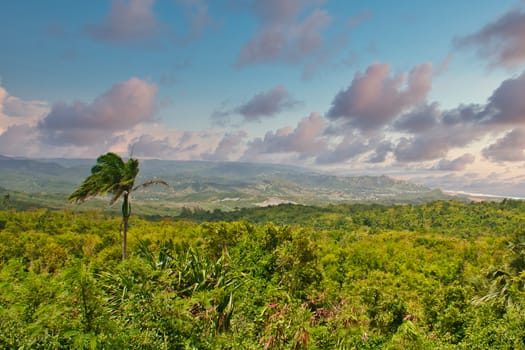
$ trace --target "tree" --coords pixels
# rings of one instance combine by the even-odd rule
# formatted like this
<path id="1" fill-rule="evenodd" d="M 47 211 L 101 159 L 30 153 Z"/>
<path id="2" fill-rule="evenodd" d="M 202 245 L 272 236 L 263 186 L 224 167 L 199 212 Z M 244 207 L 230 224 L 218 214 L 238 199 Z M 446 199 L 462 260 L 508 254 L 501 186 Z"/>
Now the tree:
<path id="1" fill-rule="evenodd" d="M 70 202 L 81 203 L 91 197 L 101 195 L 111 194 L 110 206 L 114 204 L 122 197 L 123 199 L 122 208 L 123 228 L 122 259 L 126 260 L 127 240 L 128 220 L 131 213 L 130 193 L 138 188 L 145 187 L 156 184 L 161 184 L 169 187 L 168 183 L 163 180 L 155 179 L 134 187 L 135 180 L 139 172 L 139 160 L 130 157 L 125 163 L 121 157 L 114 153 L 110 152 L 98 157 L 97 162 L 91 169 L 91 175 L 87 177 L 77 190 L 72 193 L 68 199 Z"/>

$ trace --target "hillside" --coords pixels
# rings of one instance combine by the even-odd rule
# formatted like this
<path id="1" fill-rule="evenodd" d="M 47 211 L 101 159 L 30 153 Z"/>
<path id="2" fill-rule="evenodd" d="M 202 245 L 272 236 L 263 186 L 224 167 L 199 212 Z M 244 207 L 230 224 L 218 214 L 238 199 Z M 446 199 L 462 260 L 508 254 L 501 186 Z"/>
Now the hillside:
<path id="1" fill-rule="evenodd" d="M 417 185 L 383 176 L 367 176 L 347 177 L 318 173 L 302 168 L 280 165 L 224 162 L 179 161 L 142 160 L 138 182 L 157 177 L 163 178 L 173 187 L 173 191 L 167 191 L 163 188 L 153 188 L 135 193 L 135 198 L 143 208 L 155 206 L 172 210 L 178 210 L 183 207 L 198 207 L 209 209 L 233 210 L 237 208 L 274 205 L 284 203 L 292 203 L 308 205 L 324 205 L 334 203 L 354 202 L 399 203 L 421 203 L 433 200 L 451 198 L 438 190 L 433 190 Z M 7 191 L 34 194 L 33 201 L 37 203 L 42 195 L 51 193 L 61 195 L 65 199 L 89 173 L 94 160 L 80 159 L 42 159 L 38 160 L 0 157 L 0 186 Z"/>
<path id="2" fill-rule="evenodd" d="M 72 162 L 70 166 L 64 166 L 54 162 L 42 161 L 20 158 L 13 158 L 0 156 L 0 186 L 10 190 L 15 191 L 31 193 L 45 192 L 52 193 L 69 193 L 79 183 L 78 179 L 89 173 L 89 166 L 75 166 Z"/>

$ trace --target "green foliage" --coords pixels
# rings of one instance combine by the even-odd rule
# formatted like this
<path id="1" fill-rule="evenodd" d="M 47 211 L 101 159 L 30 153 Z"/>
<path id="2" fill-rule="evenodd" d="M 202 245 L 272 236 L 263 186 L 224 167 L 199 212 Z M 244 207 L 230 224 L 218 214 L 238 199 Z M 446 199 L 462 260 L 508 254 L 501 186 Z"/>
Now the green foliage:
<path id="1" fill-rule="evenodd" d="M 198 223 L 193 221 L 168 219 L 153 222 L 130 217 L 130 259 L 120 260 L 118 218 L 96 211 L 84 212 L 39 210 L 23 212 L 11 210 L 0 213 L 0 348 L 103 349 L 483 349 L 491 348 L 516 349 L 525 347 L 523 227 L 525 222 L 523 202 L 507 201 L 500 203 L 480 203 L 436 202 L 419 206 L 342 205 L 322 208 L 287 206 L 232 213 L 237 221 L 224 214 L 222 221 Z M 280 223 L 271 223 L 273 215 Z"/>

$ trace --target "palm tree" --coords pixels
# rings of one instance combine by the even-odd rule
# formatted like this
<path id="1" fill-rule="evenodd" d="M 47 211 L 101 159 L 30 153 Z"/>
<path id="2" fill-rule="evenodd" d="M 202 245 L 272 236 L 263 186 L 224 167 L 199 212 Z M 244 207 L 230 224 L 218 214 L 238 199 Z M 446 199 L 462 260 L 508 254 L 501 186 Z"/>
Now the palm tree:
<path id="1" fill-rule="evenodd" d="M 131 213 L 130 193 L 139 188 L 157 184 L 161 184 L 169 187 L 168 183 L 159 179 L 149 181 L 134 187 L 134 183 L 139 172 L 139 160 L 130 157 L 126 163 L 122 158 L 115 153 L 109 152 L 98 157 L 97 162 L 91 169 L 91 175 L 87 177 L 77 190 L 72 193 L 68 198 L 69 202 L 81 203 L 92 196 L 111 194 L 110 206 L 123 197 L 122 211 L 123 225 L 122 259 L 126 260 L 127 240 L 128 220 Z"/>

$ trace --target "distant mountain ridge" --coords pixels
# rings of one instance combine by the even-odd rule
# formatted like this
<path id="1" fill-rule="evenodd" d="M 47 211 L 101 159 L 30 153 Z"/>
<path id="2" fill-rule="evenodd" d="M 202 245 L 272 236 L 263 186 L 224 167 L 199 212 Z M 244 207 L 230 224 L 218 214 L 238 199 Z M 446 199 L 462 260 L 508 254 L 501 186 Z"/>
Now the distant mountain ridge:
<path id="1" fill-rule="evenodd" d="M 174 191 L 168 192 L 163 189 L 152 188 L 134 195 L 137 199 L 146 202 L 162 201 L 172 207 L 201 207 L 209 209 L 216 208 L 231 210 L 241 207 L 283 203 L 293 203 L 315 205 L 356 201 L 363 202 L 394 203 L 418 203 L 438 199 L 450 198 L 439 190 L 432 190 L 422 186 L 384 176 L 339 176 L 320 173 L 294 166 L 252 163 L 191 161 L 155 160 L 142 160 L 140 173 L 138 181 L 159 177 L 169 182 Z M 25 159 L 0 156 L 0 186 L 8 190 L 30 193 L 57 193 L 65 195 L 71 193 L 89 173 L 96 160 L 84 159 Z"/>

